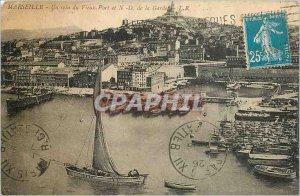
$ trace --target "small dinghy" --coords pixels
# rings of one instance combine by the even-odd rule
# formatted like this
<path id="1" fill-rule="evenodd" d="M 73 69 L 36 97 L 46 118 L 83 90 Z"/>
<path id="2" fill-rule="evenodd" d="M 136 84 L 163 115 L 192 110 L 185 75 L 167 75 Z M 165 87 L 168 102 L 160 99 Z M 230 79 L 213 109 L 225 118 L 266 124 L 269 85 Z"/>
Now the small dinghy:
<path id="1" fill-rule="evenodd" d="M 169 181 L 165 181 L 165 187 L 172 188 L 170 189 L 185 190 L 196 190 L 197 186 L 196 185 L 188 184 L 177 183 Z"/>

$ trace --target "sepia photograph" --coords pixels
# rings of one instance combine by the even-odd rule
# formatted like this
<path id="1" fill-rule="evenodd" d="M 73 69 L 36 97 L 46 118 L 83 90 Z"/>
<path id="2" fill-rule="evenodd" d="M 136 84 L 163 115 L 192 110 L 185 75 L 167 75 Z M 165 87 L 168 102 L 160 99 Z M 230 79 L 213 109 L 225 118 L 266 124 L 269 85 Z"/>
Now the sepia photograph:
<path id="1" fill-rule="evenodd" d="M 6 195 L 299 195 L 299 5 L 299 1 L 237 0 L 210 1 L 202 0 L 164 0 L 160 1 L 140 0 L 95 0 L 89 1 L 31 0 L 6 0 L 1 2 L 1 194 Z"/>

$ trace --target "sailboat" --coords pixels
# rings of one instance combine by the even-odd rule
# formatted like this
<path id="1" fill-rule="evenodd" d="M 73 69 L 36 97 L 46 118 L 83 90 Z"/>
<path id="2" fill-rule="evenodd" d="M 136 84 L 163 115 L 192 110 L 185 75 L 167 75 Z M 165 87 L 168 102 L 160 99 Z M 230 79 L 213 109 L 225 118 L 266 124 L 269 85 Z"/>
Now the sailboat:
<path id="1" fill-rule="evenodd" d="M 107 143 L 106 145 L 103 128 L 102 117 L 101 113 L 94 108 L 95 112 L 96 120 L 95 132 L 94 137 L 93 154 L 92 167 L 90 168 L 83 167 L 83 168 L 78 167 L 75 163 L 75 165 L 67 163 L 64 164 L 66 169 L 67 175 L 96 183 L 106 183 L 120 185 L 140 185 L 144 184 L 148 174 L 139 174 L 137 170 L 130 171 L 128 175 L 121 174 L 118 172 L 116 167 L 108 150 Z M 100 96 L 102 86 L 101 77 L 101 68 L 99 65 L 98 70 L 98 74 L 94 91 L 94 101 L 99 94 Z"/>

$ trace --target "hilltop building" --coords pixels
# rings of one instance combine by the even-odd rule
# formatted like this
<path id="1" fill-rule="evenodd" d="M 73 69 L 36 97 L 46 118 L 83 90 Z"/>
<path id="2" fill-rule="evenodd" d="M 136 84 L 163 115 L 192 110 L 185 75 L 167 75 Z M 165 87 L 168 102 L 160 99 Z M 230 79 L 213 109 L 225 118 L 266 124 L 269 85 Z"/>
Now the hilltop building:
<path id="1" fill-rule="evenodd" d="M 175 10 L 174 2 L 172 1 L 171 5 L 169 6 L 168 7 L 167 12 L 163 15 L 168 16 L 177 16 L 181 15 L 181 13 L 176 11 Z"/>

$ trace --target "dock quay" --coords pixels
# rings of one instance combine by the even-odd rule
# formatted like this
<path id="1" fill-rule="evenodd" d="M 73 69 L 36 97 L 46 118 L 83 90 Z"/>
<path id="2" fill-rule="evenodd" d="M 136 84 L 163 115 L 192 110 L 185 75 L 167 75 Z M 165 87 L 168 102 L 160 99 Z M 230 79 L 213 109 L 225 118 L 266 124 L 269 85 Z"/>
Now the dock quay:
<path id="1" fill-rule="evenodd" d="M 234 99 L 233 97 L 203 97 L 202 100 L 204 103 L 224 103 L 226 104 L 231 102 L 235 100 Z"/>
<path id="2" fill-rule="evenodd" d="M 270 98 L 266 98 L 259 100 L 255 102 L 250 102 L 239 107 L 238 111 L 235 116 L 237 121 L 238 120 L 252 120 L 259 119 L 263 121 L 273 121 L 277 119 L 279 120 L 284 119 L 295 119 L 297 118 L 298 108 L 297 109 L 298 101 L 298 96 L 297 92 L 288 92 L 290 93 L 285 93 L 280 95 L 276 95 Z"/>

